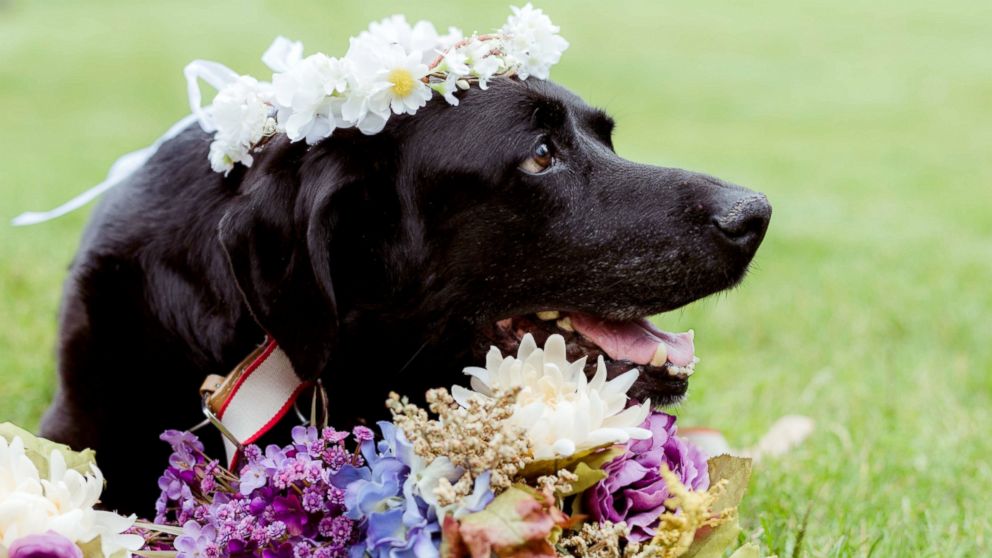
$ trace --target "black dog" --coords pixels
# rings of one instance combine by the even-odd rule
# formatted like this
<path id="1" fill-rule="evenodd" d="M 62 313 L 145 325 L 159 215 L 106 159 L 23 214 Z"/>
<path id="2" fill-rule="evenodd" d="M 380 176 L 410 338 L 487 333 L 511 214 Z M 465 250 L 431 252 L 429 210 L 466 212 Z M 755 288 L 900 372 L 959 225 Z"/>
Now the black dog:
<path id="1" fill-rule="evenodd" d="M 194 126 L 166 144 L 134 177 L 107 196 L 94 214 L 68 278 L 61 313 L 60 359 L 61 387 L 43 422 L 42 434 L 77 448 L 94 447 L 108 480 L 105 506 L 147 514 L 156 494 L 156 471 L 164 469 L 167 447 L 156 438 L 166 428 L 187 428 L 201 420 L 197 390 L 207 373 L 226 374 L 269 333 L 278 341 L 301 376 L 322 377 L 329 390 L 333 425 L 379 418 L 388 390 L 415 395 L 430 387 L 465 383 L 462 367 L 478 363 L 491 344 L 512 353 L 523 334 L 532 331 L 540 344 L 552 332 L 565 333 L 571 353 L 607 354 L 611 376 L 637 366 L 642 372 L 632 394 L 664 405 L 679 400 L 687 388 L 685 374 L 670 373 L 693 355 L 686 338 L 650 329 L 642 318 L 679 307 L 740 282 L 764 234 L 772 211 L 764 196 L 698 173 L 634 164 L 614 154 L 611 139 L 613 121 L 566 90 L 549 82 L 500 78 L 487 90 L 466 90 L 457 108 L 435 100 L 412 117 L 393 117 L 384 132 L 370 137 L 347 129 L 312 147 L 275 137 L 260 149 L 250 170 L 239 167 L 226 177 L 211 171 L 207 159 L 210 137 Z M 671 362 L 650 362 L 652 351 L 665 342 Z"/>

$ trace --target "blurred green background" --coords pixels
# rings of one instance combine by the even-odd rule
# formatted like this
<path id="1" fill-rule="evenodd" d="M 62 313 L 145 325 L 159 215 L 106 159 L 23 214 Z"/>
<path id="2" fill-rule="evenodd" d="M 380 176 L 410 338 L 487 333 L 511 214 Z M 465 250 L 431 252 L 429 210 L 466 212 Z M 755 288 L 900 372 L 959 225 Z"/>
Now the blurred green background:
<path id="1" fill-rule="evenodd" d="M 677 410 L 682 424 L 718 427 L 737 447 L 752 444 L 780 415 L 809 414 L 819 425 L 811 439 L 794 453 L 759 465 L 741 516 L 752 538 L 779 556 L 980 556 L 992 546 L 989 506 L 992 408 L 992 4 L 987 0 L 789 2 L 785 1 L 615 2 L 540 1 L 572 44 L 552 77 L 617 117 L 617 151 L 633 159 L 700 170 L 766 192 L 776 215 L 752 273 L 742 287 L 658 319 L 666 328 L 695 328 L 701 362 L 688 400 Z M 258 57 L 277 33 L 303 40 L 309 49 L 342 54 L 349 38 L 372 20 L 397 12 L 482 33 L 499 26 L 509 10 L 498 2 L 192 2 L 0 0 L 0 224 L 24 210 L 48 209 L 101 179 L 116 156 L 149 143 L 188 111 L 181 69 L 195 57 L 222 61 L 239 71 L 266 76 Z M 55 317 L 61 282 L 89 210 L 24 230 L 0 225 L 0 417 L 33 428 L 53 390 Z"/>

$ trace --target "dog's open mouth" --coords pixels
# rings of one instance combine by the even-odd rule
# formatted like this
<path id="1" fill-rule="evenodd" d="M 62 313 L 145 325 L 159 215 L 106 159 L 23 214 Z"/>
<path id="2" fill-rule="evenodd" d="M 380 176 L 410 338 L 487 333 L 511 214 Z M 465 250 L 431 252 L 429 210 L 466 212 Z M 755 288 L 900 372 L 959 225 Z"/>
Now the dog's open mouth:
<path id="1" fill-rule="evenodd" d="M 604 357 L 608 374 L 611 378 L 632 369 L 638 369 L 641 374 L 630 395 L 643 399 L 650 397 L 654 403 L 663 405 L 677 402 L 684 395 L 698 359 L 694 352 L 694 334 L 692 330 L 682 333 L 670 333 L 657 328 L 647 318 L 619 321 L 604 319 L 580 312 L 543 311 L 504 319 L 496 322 L 487 336 L 490 342 L 505 354 L 515 355 L 521 339 L 529 332 L 541 347 L 550 335 L 559 334 L 565 338 L 568 358 L 573 361 L 587 355 L 586 372 L 590 375 L 594 373 L 598 356 Z"/>

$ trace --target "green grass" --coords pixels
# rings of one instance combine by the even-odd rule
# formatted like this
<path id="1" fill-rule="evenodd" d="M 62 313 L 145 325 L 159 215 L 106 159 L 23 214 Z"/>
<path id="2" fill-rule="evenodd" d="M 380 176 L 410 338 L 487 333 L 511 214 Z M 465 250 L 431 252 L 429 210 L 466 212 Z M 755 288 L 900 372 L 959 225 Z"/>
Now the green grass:
<path id="1" fill-rule="evenodd" d="M 701 362 L 688 400 L 678 409 L 682 423 L 717 426 L 737 445 L 752 444 L 781 414 L 803 413 L 817 420 L 818 430 L 804 446 L 780 460 L 760 464 L 742 512 L 745 525 L 766 549 L 781 556 L 980 556 L 992 545 L 989 507 L 992 401 L 992 5 L 986 0 L 799 3 L 777 0 L 709 2 L 542 2 L 573 44 L 553 77 L 618 117 L 617 148 L 631 158 L 701 170 L 762 190 L 776 207 L 773 222 L 752 274 L 741 288 L 659 319 L 667 327 L 696 329 Z M 47 209 L 100 179 L 116 155 L 148 143 L 186 112 L 181 68 L 194 57 L 221 60 L 244 72 L 262 73 L 258 56 L 277 32 L 302 39 L 310 48 L 342 53 L 347 37 L 373 19 L 396 11 L 485 32 L 501 22 L 507 9 L 498 3 L 384 2 L 84 2 L 26 0 L 0 3 L 0 105 L 4 108 L 0 138 L 0 223 L 26 209 Z M 61 282 L 86 216 L 85 210 L 50 224 L 18 230 L 0 227 L 0 416 L 33 428 L 53 390 L 55 316 Z"/>

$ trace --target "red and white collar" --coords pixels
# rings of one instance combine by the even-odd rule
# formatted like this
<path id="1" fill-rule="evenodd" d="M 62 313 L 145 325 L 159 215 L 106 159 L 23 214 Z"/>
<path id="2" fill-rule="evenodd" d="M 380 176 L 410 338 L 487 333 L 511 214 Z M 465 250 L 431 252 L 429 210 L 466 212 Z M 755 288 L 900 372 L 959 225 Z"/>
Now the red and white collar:
<path id="1" fill-rule="evenodd" d="M 267 337 L 265 342 L 248 356 L 227 376 L 209 375 L 201 387 L 204 414 L 223 434 L 226 453 L 231 468 L 235 467 L 241 449 L 246 445 L 254 443 L 278 424 L 293 407 L 300 393 L 315 384 L 302 381 L 295 372 L 288 357 L 271 337 Z"/>

